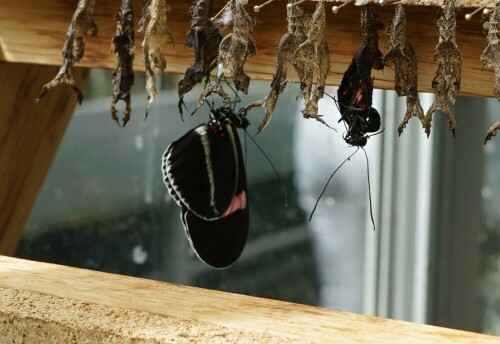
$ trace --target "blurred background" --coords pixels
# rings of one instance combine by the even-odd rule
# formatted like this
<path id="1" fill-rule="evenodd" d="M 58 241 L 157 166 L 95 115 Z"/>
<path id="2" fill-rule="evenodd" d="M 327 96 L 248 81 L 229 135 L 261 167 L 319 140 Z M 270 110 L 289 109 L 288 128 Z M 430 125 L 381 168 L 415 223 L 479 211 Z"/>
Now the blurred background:
<path id="1" fill-rule="evenodd" d="M 332 172 L 356 149 L 343 142 L 344 125 L 338 123 L 339 115 L 334 101 L 326 97 L 320 101 L 320 114 L 337 132 L 313 120 L 304 120 L 300 112 L 302 101 L 295 101 L 299 86 L 290 85 L 280 97 L 270 125 L 261 134 L 255 135 L 263 115 L 262 109 L 250 111 L 248 132 L 265 152 L 280 174 L 288 193 L 287 207 L 279 179 L 259 149 L 241 131 L 240 138 L 247 149 L 246 163 L 251 219 L 249 241 L 240 259 L 228 269 L 216 270 L 204 265 L 191 250 L 180 221 L 180 209 L 170 198 L 163 183 L 160 166 L 162 154 L 169 144 L 197 125 L 208 120 L 208 108 L 203 107 L 192 117 L 187 110 L 182 121 L 177 109 L 177 75 L 164 76 L 158 82 L 161 91 L 153 104 L 147 120 L 143 119 L 146 99 L 143 74 L 136 74 L 132 119 L 125 128 L 118 127 L 108 114 L 112 89 L 110 70 L 91 70 L 82 106 L 77 108 L 29 220 L 15 255 L 24 258 L 325 307 L 500 335 L 500 155 L 498 138 L 483 146 L 485 130 L 500 118 L 497 100 L 467 97 L 458 98 L 453 110 L 458 123 L 457 135 L 454 140 L 441 114 L 435 114 L 431 136 L 427 138 L 417 119 L 412 119 L 400 138 L 396 132 L 406 108 L 405 98 L 399 99 L 393 91 L 374 91 L 374 106 L 382 116 L 384 132 L 369 138 L 366 148 L 369 164 L 375 231 L 369 213 L 367 160 L 360 149 L 333 177 L 320 201 L 312 220 L 308 220 L 314 205 Z M 266 96 L 270 82 L 251 81 L 249 95 L 242 98 L 243 105 Z M 186 95 L 188 109 L 194 109 L 201 86 Z M 433 95 L 420 94 L 424 111 L 431 105 Z M 333 96 L 337 89 L 330 88 L 326 91 Z"/>

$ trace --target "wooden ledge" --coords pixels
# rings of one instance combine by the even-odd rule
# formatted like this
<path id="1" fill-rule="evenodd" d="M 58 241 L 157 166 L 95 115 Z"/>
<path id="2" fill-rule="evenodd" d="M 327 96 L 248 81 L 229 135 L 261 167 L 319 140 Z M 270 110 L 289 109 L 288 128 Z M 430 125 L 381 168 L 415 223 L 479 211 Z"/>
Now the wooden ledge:
<path id="1" fill-rule="evenodd" d="M 134 343 L 156 343 L 160 342 L 177 343 L 185 343 L 197 341 L 201 343 L 216 342 L 232 343 L 247 342 L 277 342 L 282 338 L 268 334 L 226 328 L 201 322 L 167 317 L 149 313 L 91 303 L 20 290 L 9 289 L 0 287 L 0 330 L 3 336 L 0 342 L 6 339 L 5 343 L 30 342 L 35 340 L 39 343 L 63 344 L 71 342 L 82 343 L 122 343 L 134 340 Z"/>
<path id="2" fill-rule="evenodd" d="M 58 65 L 62 64 L 61 50 L 71 18 L 76 6 L 75 1 L 57 0 L 0 0 L 0 61 Z M 462 79 L 461 94 L 491 97 L 495 73 L 491 70 L 483 70 L 480 66 L 479 58 L 486 45 L 486 36 L 479 14 L 470 21 L 465 21 L 464 16 L 468 10 L 458 10 L 457 35 L 458 45 L 463 55 Z M 419 6 L 407 6 L 407 27 L 408 37 L 415 49 L 418 61 L 419 73 L 419 91 L 432 92 L 431 83 L 434 68 L 433 53 L 438 40 L 436 23 L 437 0 L 402 0 L 406 4 Z M 257 55 L 248 59 L 246 69 L 252 78 L 271 80 L 275 70 L 276 48 L 282 36 L 286 31 L 286 13 L 284 1 L 276 1 L 255 15 L 259 22 L 255 29 L 255 40 L 257 47 Z M 338 85 L 360 42 L 359 9 L 349 4 L 334 16 L 328 8 L 327 19 L 327 39 L 330 50 L 331 70 L 327 83 Z M 95 19 L 99 29 L 98 37 L 87 39 L 85 55 L 79 66 L 98 68 L 115 68 L 115 58 L 111 53 L 110 47 L 116 24 L 113 18 L 119 6 L 120 1 L 102 1 L 96 5 Z M 191 1 L 170 1 L 173 10 L 169 14 L 169 22 L 176 44 L 167 46 L 167 72 L 183 73 L 188 66 L 192 64 L 194 59 L 192 50 L 184 46 L 185 35 L 189 28 L 189 9 Z M 387 68 L 384 72 L 374 72 L 375 88 L 394 89 L 394 73 L 392 69 Z M 373 10 L 379 17 L 386 27 L 390 24 L 395 7 L 388 5 L 381 7 L 374 5 Z M 141 46 L 143 37 L 142 33 L 136 33 L 135 70 L 144 70 Z M 388 38 L 381 30 L 381 51 L 387 51 Z M 482 1 L 474 0 L 462 1 L 462 6 L 467 8 L 476 6 Z M 135 1 L 135 12 L 138 19 L 141 15 L 143 2 Z M 214 0 L 214 7 L 217 11 L 224 5 L 225 0 Z M 314 1 L 304 5 L 309 12 L 314 11 Z M 264 0 L 251 0 L 248 7 L 264 2 Z"/>
<path id="3" fill-rule="evenodd" d="M 500 338 L 486 335 L 349 313 L 290 303 L 147 280 L 0 256 L 0 331 L 3 342 L 67 343 L 69 339 L 77 341 L 119 343 L 127 342 L 142 343 L 187 342 L 235 342 L 242 343 L 249 342 L 262 343 L 266 342 L 383 343 L 498 343 Z"/>

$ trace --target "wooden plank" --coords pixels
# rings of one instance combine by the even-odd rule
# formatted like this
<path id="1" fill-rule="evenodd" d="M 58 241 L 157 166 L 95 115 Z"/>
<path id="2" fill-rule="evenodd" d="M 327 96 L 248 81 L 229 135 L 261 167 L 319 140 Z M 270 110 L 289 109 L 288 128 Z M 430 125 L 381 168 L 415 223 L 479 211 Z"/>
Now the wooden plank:
<path id="1" fill-rule="evenodd" d="M 236 342 L 242 342 L 359 343 L 455 343 L 500 343 L 500 338 L 486 335 L 349 313 L 290 303 L 141 279 L 0 256 L 0 319 L 11 319 L 7 321 L 0 321 L 0 333 L 25 334 L 29 331 L 38 331 L 38 343 L 46 343 L 53 339 L 55 329 L 65 335 L 73 333 L 81 326 L 85 332 L 91 327 L 95 333 L 107 333 L 111 337 L 122 334 L 123 326 L 133 338 L 140 339 L 140 334 L 148 333 L 157 342 L 170 342 L 172 335 L 176 335 L 175 341 L 188 342 L 234 342 L 235 337 L 242 337 Z M 41 311 L 38 307 L 48 307 Z M 41 326 L 31 327 L 35 323 Z M 130 317 L 140 319 L 135 321 Z"/>
<path id="2" fill-rule="evenodd" d="M 0 67 L 0 103 L 2 107 L 0 114 L 0 253 L 8 255 L 13 253 L 37 196 L 68 123 L 76 103 L 75 98 L 68 87 L 60 86 L 53 90 L 46 98 L 37 104 L 35 101 L 43 85 L 54 77 L 58 70 L 58 67 L 25 64 L 3 63 Z M 81 85 L 86 74 L 86 70 L 77 67 L 74 72 L 77 83 Z"/>
<path id="3" fill-rule="evenodd" d="M 0 0 L 0 60 L 15 62 L 24 62 L 56 65 L 61 63 L 61 50 L 68 25 L 75 7 L 75 1 L 55 0 Z M 469 22 L 462 19 L 466 12 L 462 9 L 459 13 L 457 38 L 459 47 L 463 54 L 462 95 L 491 96 L 494 78 L 494 71 L 481 69 L 479 58 L 486 44 L 485 35 L 479 15 Z M 438 39 L 435 22 L 437 7 L 427 5 L 439 3 L 435 1 L 422 0 L 402 0 L 406 3 L 425 6 L 407 6 L 408 36 L 415 48 L 419 63 L 419 90 L 432 92 L 431 81 L 434 66 L 432 61 L 433 51 Z M 276 48 L 281 37 L 286 31 L 286 14 L 284 1 L 277 1 L 255 14 L 259 22 L 255 30 L 255 38 L 258 49 L 257 55 L 249 59 L 247 70 L 253 78 L 270 79 L 274 73 Z M 338 85 L 360 41 L 359 20 L 359 9 L 349 4 L 336 15 L 328 11 L 327 38 L 330 49 L 332 68 L 328 83 Z M 119 0 L 98 3 L 95 12 L 95 18 L 100 31 L 98 37 L 89 39 L 86 45 L 86 53 L 80 66 L 114 68 L 115 61 L 110 51 L 110 42 L 115 30 L 114 15 L 119 5 Z M 192 50 L 184 46 L 184 39 L 189 26 L 189 8 L 191 1 L 170 1 L 172 11 L 169 16 L 169 22 L 176 44 L 167 48 L 167 72 L 183 73 L 193 60 Z M 386 71 L 374 73 L 376 88 L 394 89 L 394 72 L 388 68 Z M 387 26 L 392 18 L 394 7 L 388 5 L 381 7 L 374 5 L 372 10 L 379 15 L 382 22 Z M 137 33 L 135 69 L 144 70 L 141 53 L 142 33 Z M 381 50 L 386 51 L 388 37 L 381 33 Z M 137 18 L 142 12 L 140 8 L 144 3 L 136 1 L 135 6 Z M 220 9 L 226 1 L 214 0 L 215 8 Z M 463 2 L 468 6 L 473 6 L 480 2 L 476 0 Z M 249 4 L 250 8 L 264 1 L 251 0 Z M 314 3 L 305 4 L 309 11 L 313 11 Z"/>

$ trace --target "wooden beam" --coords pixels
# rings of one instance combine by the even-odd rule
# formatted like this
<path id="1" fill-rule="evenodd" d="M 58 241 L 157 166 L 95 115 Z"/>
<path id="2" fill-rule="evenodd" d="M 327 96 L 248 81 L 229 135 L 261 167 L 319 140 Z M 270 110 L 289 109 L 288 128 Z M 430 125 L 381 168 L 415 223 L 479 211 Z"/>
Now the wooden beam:
<path id="1" fill-rule="evenodd" d="M 25 64 L 3 63 L 0 67 L 0 102 L 2 109 L 0 113 L 0 254 L 11 255 L 15 249 L 39 190 L 47 173 L 70 118 L 76 103 L 75 97 L 68 87 L 62 86 L 55 89 L 42 101 L 35 103 L 42 86 L 53 78 L 58 71 L 58 67 Z M 78 68 L 73 72 L 78 84 L 82 85 L 86 70 Z"/>
<path id="2" fill-rule="evenodd" d="M 61 48 L 65 39 L 66 31 L 75 8 L 75 1 L 48 0 L 0 0 L 0 60 L 12 62 L 24 62 L 55 65 L 61 64 Z M 463 54 L 462 83 L 462 94 L 491 97 L 494 78 L 494 71 L 481 69 L 479 58 L 486 44 L 485 34 L 479 14 L 471 21 L 466 21 L 462 18 L 466 12 L 460 10 L 458 21 L 458 44 Z M 433 62 L 433 51 L 438 39 L 435 22 L 438 9 L 436 6 L 427 6 L 438 2 L 426 0 L 402 0 L 408 4 L 416 4 L 420 6 L 407 6 L 408 36 L 415 48 L 419 64 L 419 90 L 432 92 L 431 80 L 434 67 Z M 257 55 L 249 59 L 246 69 L 253 78 L 270 79 L 274 73 L 276 48 L 281 37 L 286 31 L 286 13 L 283 1 L 276 1 L 255 15 L 259 21 L 255 31 L 255 38 L 258 49 Z M 359 9 L 351 5 L 342 9 L 340 13 L 335 15 L 328 10 L 327 21 L 327 38 L 330 49 L 332 69 L 328 82 L 332 84 L 338 84 L 360 41 L 359 18 Z M 114 68 L 115 62 L 110 50 L 110 43 L 115 31 L 114 15 L 119 5 L 120 1 L 104 1 L 96 4 L 95 17 L 99 30 L 99 37 L 87 39 L 85 56 L 79 65 L 87 67 Z M 184 46 L 184 39 L 189 26 L 190 17 L 188 11 L 192 1 L 170 1 L 173 10 L 169 15 L 169 24 L 172 30 L 176 44 L 167 48 L 167 72 L 182 73 L 193 61 L 193 51 Z M 375 88 L 394 89 L 394 73 L 390 68 L 384 71 L 375 73 Z M 387 5 L 383 8 L 373 4 L 373 10 L 387 27 L 393 15 L 394 7 Z M 142 33 L 137 33 L 135 67 L 138 71 L 144 69 L 141 52 Z M 143 2 L 135 1 L 135 12 L 137 17 L 141 17 Z M 381 32 L 382 51 L 386 51 L 388 38 Z M 220 9 L 226 0 L 215 0 L 215 9 Z M 308 11 L 314 11 L 314 1 L 305 5 Z M 480 1 L 464 1 L 467 6 L 476 6 Z M 249 8 L 264 1 L 252 0 L 249 4 Z"/>
<path id="3" fill-rule="evenodd" d="M 425 325 L 330 310 L 321 308 L 154 281 L 0 256 L 0 332 L 12 342 L 25 338 L 37 338 L 37 344 L 67 342 L 65 338 L 78 338 L 78 342 L 143 342 L 214 342 L 333 343 L 421 343 L 450 344 L 471 343 L 482 344 L 499 342 L 500 338 L 491 336 Z M 54 338 L 61 338 L 60 342 L 54 342 Z"/>

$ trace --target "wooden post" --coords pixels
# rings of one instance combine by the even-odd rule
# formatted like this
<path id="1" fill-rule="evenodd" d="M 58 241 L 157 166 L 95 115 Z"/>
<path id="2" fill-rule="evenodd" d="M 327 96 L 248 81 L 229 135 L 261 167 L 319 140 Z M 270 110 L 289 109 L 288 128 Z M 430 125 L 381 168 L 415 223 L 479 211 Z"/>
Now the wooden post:
<path id="1" fill-rule="evenodd" d="M 10 63 L 2 63 L 0 67 L 0 254 L 9 255 L 13 254 L 39 190 L 44 180 L 72 114 L 76 100 L 71 90 L 63 85 L 56 88 L 44 99 L 37 103 L 35 101 L 43 85 L 48 82 L 56 75 L 59 68 L 52 66 Z M 87 73 L 85 69 L 74 69 L 74 75 L 81 88 Z"/>

